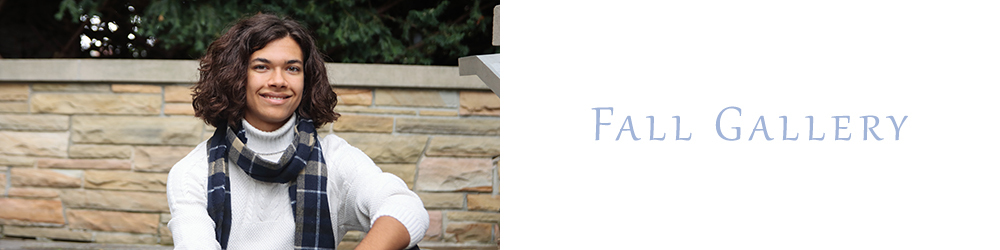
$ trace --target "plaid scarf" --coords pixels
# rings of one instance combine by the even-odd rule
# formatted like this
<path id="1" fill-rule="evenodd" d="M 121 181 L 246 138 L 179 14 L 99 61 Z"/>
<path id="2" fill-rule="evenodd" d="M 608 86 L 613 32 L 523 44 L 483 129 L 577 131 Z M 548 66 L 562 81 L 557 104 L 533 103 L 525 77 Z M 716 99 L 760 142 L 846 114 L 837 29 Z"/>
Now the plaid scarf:
<path id="1" fill-rule="evenodd" d="M 245 146 L 246 140 L 246 131 L 240 123 L 234 128 L 217 129 L 209 141 L 208 154 L 209 167 L 208 190 L 208 213 L 215 223 L 216 238 L 223 249 L 227 248 L 231 224 L 231 189 L 228 174 L 228 162 L 233 161 L 246 173 L 256 180 L 278 183 L 291 183 L 288 190 L 296 226 L 295 249 L 335 249 L 329 205 L 327 195 L 327 169 L 312 120 L 298 119 L 295 130 L 294 142 L 286 149 L 277 163 L 267 161 Z"/>

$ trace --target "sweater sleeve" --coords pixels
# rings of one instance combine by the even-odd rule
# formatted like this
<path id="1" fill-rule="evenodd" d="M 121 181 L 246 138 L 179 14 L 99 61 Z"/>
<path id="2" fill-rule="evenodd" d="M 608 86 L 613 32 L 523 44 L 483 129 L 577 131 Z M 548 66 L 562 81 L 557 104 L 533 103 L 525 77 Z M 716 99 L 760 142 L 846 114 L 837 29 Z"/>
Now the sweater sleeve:
<path id="1" fill-rule="evenodd" d="M 429 216 L 420 199 L 401 179 L 391 173 L 383 173 L 379 167 L 375 165 L 373 161 L 359 149 L 350 145 L 342 139 L 334 135 L 330 135 L 321 140 L 329 170 L 331 185 L 336 185 L 341 188 L 340 197 L 342 202 L 339 216 L 343 223 L 356 224 L 367 232 L 371 227 L 376 219 L 382 216 L 389 216 L 397 220 L 404 225 L 410 236 L 408 248 L 413 247 L 422 239 L 429 225 Z"/>
<path id="2" fill-rule="evenodd" d="M 206 143 L 202 142 L 193 151 L 183 158 L 172 167 L 168 175 L 167 186 L 167 196 L 171 217 L 168 226 L 172 234 L 175 249 L 221 249 L 220 245 L 215 238 L 214 223 L 207 213 L 207 162 Z"/>

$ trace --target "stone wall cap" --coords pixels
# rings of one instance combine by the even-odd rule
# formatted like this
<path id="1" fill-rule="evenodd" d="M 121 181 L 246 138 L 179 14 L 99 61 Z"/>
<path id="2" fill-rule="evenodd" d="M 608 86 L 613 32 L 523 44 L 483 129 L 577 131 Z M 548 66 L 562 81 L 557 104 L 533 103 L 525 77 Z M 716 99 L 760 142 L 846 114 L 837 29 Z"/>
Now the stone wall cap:
<path id="1" fill-rule="evenodd" d="M 145 83 L 157 84 L 166 83 L 179 83 L 188 84 L 196 82 L 199 76 L 197 60 L 141 59 L 0 59 L 0 82 L 106 82 Z M 488 89 L 480 80 L 473 76 L 459 76 L 458 67 L 452 66 L 335 63 L 325 63 L 332 85 L 339 87 L 388 87 L 411 88 L 460 89 Z"/>

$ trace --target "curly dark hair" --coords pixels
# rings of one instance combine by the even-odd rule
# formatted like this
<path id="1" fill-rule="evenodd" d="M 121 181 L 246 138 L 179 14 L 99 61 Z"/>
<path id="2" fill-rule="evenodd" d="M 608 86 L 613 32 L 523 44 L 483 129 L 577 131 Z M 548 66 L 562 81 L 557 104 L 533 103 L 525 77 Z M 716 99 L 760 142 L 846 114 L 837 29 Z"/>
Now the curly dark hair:
<path id="1" fill-rule="evenodd" d="M 196 117 L 203 119 L 205 123 L 220 128 L 228 125 L 233 127 L 244 116 L 246 105 L 246 88 L 250 56 L 256 51 L 261 49 L 270 42 L 289 36 L 300 45 L 304 59 L 304 76 L 303 99 L 295 113 L 301 117 L 312 119 L 317 128 L 336 120 L 340 115 L 333 110 L 337 103 L 337 96 L 332 90 L 322 56 L 316 48 L 314 40 L 300 24 L 293 20 L 269 14 L 257 14 L 251 17 L 239 20 L 220 37 L 209 45 L 205 56 L 200 59 L 200 75 L 198 83 L 194 86 L 192 103 Z"/>

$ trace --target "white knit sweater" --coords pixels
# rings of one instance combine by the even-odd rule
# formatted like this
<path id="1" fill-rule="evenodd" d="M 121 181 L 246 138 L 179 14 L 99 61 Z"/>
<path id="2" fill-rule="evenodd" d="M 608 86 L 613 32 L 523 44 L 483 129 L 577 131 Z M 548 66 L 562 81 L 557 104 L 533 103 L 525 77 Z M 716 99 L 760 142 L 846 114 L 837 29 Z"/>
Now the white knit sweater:
<path id="1" fill-rule="evenodd" d="M 429 225 L 429 217 L 419 197 L 409 189 L 401 179 L 389 173 L 384 173 L 361 151 L 335 135 L 329 135 L 320 140 L 328 170 L 328 184 L 327 189 L 334 234 L 338 245 L 348 230 L 357 230 L 367 232 L 378 217 L 391 216 L 403 224 L 410 234 L 409 248 L 421 240 Z M 294 247 L 295 225 L 288 193 L 288 184 L 262 182 L 252 179 L 231 161 L 228 165 L 231 188 L 232 225 L 228 245 L 228 249 L 290 249 Z M 169 174 L 167 184 L 167 195 L 171 216 L 168 226 L 172 233 L 175 249 L 222 249 L 215 239 L 214 223 L 207 213 L 207 184 L 208 168 L 206 142 L 201 143 L 190 153 L 173 166 Z M 247 130 L 247 146 L 269 160 L 276 161 L 286 147 L 293 142 L 294 115 L 283 127 L 271 132 L 262 132 L 243 120 L 243 125 Z"/>

